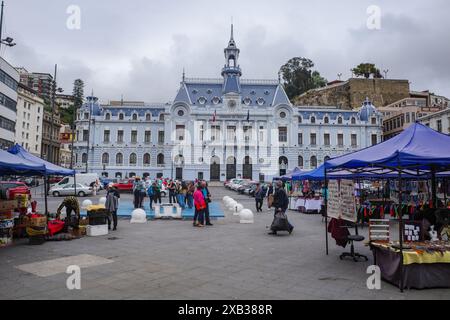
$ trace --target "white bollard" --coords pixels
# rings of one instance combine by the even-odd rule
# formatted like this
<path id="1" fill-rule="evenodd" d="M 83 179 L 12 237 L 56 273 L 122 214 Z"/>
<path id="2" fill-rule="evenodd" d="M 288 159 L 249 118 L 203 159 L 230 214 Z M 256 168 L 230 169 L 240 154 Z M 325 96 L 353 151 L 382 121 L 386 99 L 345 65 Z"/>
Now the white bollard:
<path id="1" fill-rule="evenodd" d="M 234 210 L 233 215 L 238 216 L 240 213 L 244 208 L 245 207 L 241 204 L 239 203 L 238 202 L 234 208 Z"/>
<path id="2" fill-rule="evenodd" d="M 251 210 L 247 209 L 243 209 L 242 211 L 241 209 L 239 216 L 240 214 L 240 223 L 245 224 L 254 223 L 254 215 Z"/>
<path id="3" fill-rule="evenodd" d="M 146 214 L 144 210 L 139 208 L 138 209 L 134 209 L 132 212 L 130 223 L 147 223 Z"/>
<path id="4" fill-rule="evenodd" d="M 90 206 L 92 205 L 92 201 L 88 199 L 85 199 L 82 203 L 82 209 L 86 209 Z"/>
<path id="5" fill-rule="evenodd" d="M 99 199 L 99 203 L 97 204 L 101 205 L 105 205 L 106 201 L 106 197 L 102 197 Z"/>
<path id="6" fill-rule="evenodd" d="M 160 209 L 161 205 L 159 204 L 155 204 L 154 207 L 154 212 L 155 212 L 154 214 L 155 218 L 161 218 L 161 214 Z"/>

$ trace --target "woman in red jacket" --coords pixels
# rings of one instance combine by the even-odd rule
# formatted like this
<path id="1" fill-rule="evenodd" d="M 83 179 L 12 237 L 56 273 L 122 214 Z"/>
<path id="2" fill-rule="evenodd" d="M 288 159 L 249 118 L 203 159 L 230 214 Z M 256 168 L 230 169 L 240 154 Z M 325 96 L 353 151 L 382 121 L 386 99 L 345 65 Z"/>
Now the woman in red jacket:
<path id="1" fill-rule="evenodd" d="M 202 192 L 202 188 L 201 185 L 197 185 L 196 190 L 193 195 L 194 201 L 195 211 L 193 224 L 194 226 L 203 227 L 204 225 L 204 212 L 206 208 L 206 204 L 204 196 Z"/>

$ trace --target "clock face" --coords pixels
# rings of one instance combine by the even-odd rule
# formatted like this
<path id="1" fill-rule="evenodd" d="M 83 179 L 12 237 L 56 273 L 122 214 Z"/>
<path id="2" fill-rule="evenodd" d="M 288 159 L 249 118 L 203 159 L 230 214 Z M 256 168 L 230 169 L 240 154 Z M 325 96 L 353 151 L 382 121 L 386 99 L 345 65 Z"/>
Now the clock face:
<path id="1" fill-rule="evenodd" d="M 236 101 L 234 100 L 229 100 L 228 105 L 228 107 L 232 109 L 233 108 L 236 106 Z"/>

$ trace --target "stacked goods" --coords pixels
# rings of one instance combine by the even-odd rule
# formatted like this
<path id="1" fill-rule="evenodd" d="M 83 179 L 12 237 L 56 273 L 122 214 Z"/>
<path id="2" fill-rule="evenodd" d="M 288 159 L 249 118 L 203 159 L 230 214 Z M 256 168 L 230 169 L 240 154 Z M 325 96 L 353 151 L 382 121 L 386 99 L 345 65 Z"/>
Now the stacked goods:
<path id="1" fill-rule="evenodd" d="M 14 219 L 10 218 L 12 219 L 4 219 L 0 220 L 0 247 L 3 247 L 9 245 L 12 241 L 13 230 L 14 224 Z"/>
<path id="2" fill-rule="evenodd" d="M 0 200 L 0 248 L 11 244 L 13 237 L 14 220 L 13 215 L 13 210 L 15 210 L 17 206 L 17 201 L 13 200 Z"/>
<path id="3" fill-rule="evenodd" d="M 98 225 L 103 225 L 107 224 L 107 218 L 108 212 L 103 208 L 104 209 L 91 210 L 87 212 L 87 214 L 89 221 L 89 225 L 93 226 Z"/>
<path id="4" fill-rule="evenodd" d="M 47 232 L 47 219 L 45 216 L 34 214 L 33 214 L 29 217 L 28 218 L 26 231 L 29 237 L 29 243 L 32 244 L 41 244 L 46 241 L 45 240 L 45 236 Z"/>

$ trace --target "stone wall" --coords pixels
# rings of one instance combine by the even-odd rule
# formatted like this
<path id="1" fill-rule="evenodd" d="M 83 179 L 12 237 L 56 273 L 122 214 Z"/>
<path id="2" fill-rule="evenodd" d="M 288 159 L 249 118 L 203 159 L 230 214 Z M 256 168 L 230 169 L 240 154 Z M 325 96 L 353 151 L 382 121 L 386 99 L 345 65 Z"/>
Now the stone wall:
<path id="1" fill-rule="evenodd" d="M 295 105 L 306 106 L 336 106 L 343 109 L 358 109 L 367 96 L 375 106 L 385 106 L 402 99 L 410 96 L 409 80 L 375 79 L 352 78 L 344 82 L 319 89 L 311 90 L 295 98 L 293 102 Z"/>

